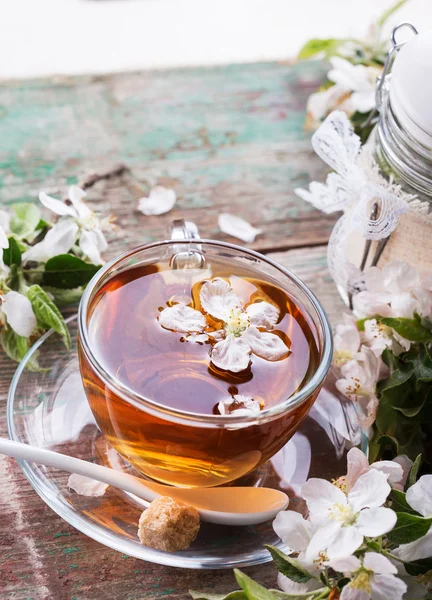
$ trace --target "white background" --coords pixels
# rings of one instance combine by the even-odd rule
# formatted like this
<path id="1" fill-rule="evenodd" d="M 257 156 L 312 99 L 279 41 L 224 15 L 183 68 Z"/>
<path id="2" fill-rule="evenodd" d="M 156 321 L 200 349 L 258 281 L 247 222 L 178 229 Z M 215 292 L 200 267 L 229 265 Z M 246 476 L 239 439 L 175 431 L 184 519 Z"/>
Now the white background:
<path id="1" fill-rule="evenodd" d="M 217 64 L 291 58 L 303 44 L 309 37 L 352 36 L 364 34 L 368 24 L 386 8 L 392 4 L 392 0 L 81 0 L 2 0 L 0 23 L 0 78 L 25 77 L 55 74 L 92 73 L 189 65 Z M 410 20 L 421 30 L 432 28 L 432 0 L 410 0 L 392 21 Z"/>

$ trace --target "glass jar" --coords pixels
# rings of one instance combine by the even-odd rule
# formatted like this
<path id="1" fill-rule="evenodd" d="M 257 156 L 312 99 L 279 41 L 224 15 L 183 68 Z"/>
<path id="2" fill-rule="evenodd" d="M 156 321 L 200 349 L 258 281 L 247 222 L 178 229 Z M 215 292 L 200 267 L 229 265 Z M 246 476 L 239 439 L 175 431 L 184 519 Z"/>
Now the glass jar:
<path id="1" fill-rule="evenodd" d="M 408 202 L 409 210 L 399 217 L 397 226 L 388 237 L 378 240 L 367 240 L 353 220 L 349 210 L 338 222 L 330 239 L 329 262 L 331 271 L 342 297 L 347 304 L 352 305 L 352 296 L 362 288 L 362 279 L 359 273 L 369 266 L 383 266 L 391 260 L 402 260 L 410 264 L 420 271 L 431 266 L 432 242 L 432 31 L 419 34 L 412 25 L 405 23 L 395 29 L 392 36 L 393 44 L 388 56 L 383 73 L 377 84 L 377 108 L 379 115 L 377 123 L 366 145 L 366 149 L 371 153 L 379 169 L 378 175 L 394 185 L 393 189 L 398 191 Z M 397 42 L 398 32 L 411 30 L 411 38 L 407 41 Z M 379 199 L 368 208 L 378 216 L 381 208 Z"/>

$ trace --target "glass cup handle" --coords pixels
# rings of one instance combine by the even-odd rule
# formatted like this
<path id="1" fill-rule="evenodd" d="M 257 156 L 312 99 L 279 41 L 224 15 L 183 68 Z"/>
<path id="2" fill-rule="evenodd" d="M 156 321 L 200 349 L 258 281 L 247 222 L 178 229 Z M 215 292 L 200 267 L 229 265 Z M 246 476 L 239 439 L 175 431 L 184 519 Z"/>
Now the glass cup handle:
<path id="1" fill-rule="evenodd" d="M 172 256 L 170 264 L 172 269 L 196 269 L 205 268 L 205 258 L 202 252 L 202 246 L 198 243 L 193 243 L 197 240 L 200 240 L 199 232 L 197 226 L 193 222 L 182 219 L 178 219 L 173 221 L 169 232 L 171 240 L 191 240 L 190 244 L 174 245 L 174 255 Z"/>

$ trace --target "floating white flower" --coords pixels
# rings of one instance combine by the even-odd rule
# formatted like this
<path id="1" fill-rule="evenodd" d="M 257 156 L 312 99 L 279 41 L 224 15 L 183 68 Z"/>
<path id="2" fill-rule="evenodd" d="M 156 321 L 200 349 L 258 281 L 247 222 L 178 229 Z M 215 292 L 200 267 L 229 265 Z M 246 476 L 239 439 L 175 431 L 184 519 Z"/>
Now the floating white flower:
<path id="1" fill-rule="evenodd" d="M 68 193 L 71 205 L 67 204 L 48 195 L 44 192 L 39 193 L 39 199 L 44 206 L 64 219 L 58 221 L 48 232 L 43 240 L 35 245 L 23 255 L 23 261 L 46 262 L 50 258 L 59 254 L 67 253 L 75 243 L 78 237 L 80 250 L 93 264 L 99 265 L 104 262 L 101 257 L 101 253 L 107 249 L 108 245 L 103 232 L 112 229 L 112 225 L 109 219 L 99 219 L 95 214 L 83 201 L 86 193 L 76 186 L 71 186 Z"/>
<path id="2" fill-rule="evenodd" d="M 382 506 L 386 500 L 391 490 L 386 474 L 376 469 L 372 469 L 359 477 L 350 491 L 346 494 L 338 487 L 325 480 L 319 479 L 310 479 L 304 484 L 301 494 L 307 504 L 310 513 L 309 517 L 310 521 L 319 527 L 313 536 L 305 552 L 306 561 L 314 558 L 321 553 L 325 553 L 329 559 L 348 556 L 357 550 L 361 545 L 365 536 L 370 537 L 378 537 L 390 531 L 396 523 L 396 513 L 392 510 Z"/>
<path id="3" fill-rule="evenodd" d="M 407 490 L 406 495 L 406 500 L 409 505 L 422 516 L 428 518 L 432 518 L 432 475 L 423 475 L 418 481 Z M 393 553 L 405 562 L 409 562 L 428 558 L 432 556 L 432 528 L 430 528 L 426 535 L 415 541 L 399 546 Z"/>
<path id="4" fill-rule="evenodd" d="M 28 337 L 33 333 L 37 325 L 37 321 L 30 301 L 25 295 L 15 291 L 11 291 L 4 293 L 0 292 L 0 322 L 7 323 L 19 336 Z"/>
<path id="5" fill-rule="evenodd" d="M 364 427 L 368 427 L 374 422 L 378 405 L 378 399 L 376 395 L 376 384 L 380 377 L 380 373 L 383 363 L 381 358 L 377 357 L 371 349 L 362 344 L 360 351 L 355 360 L 350 360 L 341 366 L 341 370 L 342 378 L 336 381 L 336 387 L 344 396 L 356 403 L 359 410 L 359 417 Z"/>
<path id="6" fill-rule="evenodd" d="M 206 331 L 215 344 L 211 348 L 210 354 L 212 363 L 218 368 L 233 372 L 239 372 L 245 370 L 249 365 L 251 353 L 270 361 L 277 361 L 289 355 L 289 349 L 278 335 L 269 332 L 277 322 L 279 317 L 279 311 L 277 307 L 265 301 L 252 303 L 245 307 L 229 283 L 219 277 L 211 281 L 204 282 L 200 292 L 201 305 L 205 313 L 222 325 L 219 330 Z M 173 331 L 185 333 L 203 333 L 207 325 L 206 316 L 201 312 L 183 304 L 176 304 L 163 309 L 159 315 L 159 322 L 162 327 Z"/>
<path id="7" fill-rule="evenodd" d="M 350 578 L 350 582 L 344 586 L 340 596 L 340 600 L 402 600 L 403 596 L 407 589 L 406 584 L 396 576 L 397 570 L 390 560 L 381 554 L 373 552 L 367 552 L 364 556 L 362 560 L 354 556 L 348 556 L 344 558 L 337 558 L 329 561 L 328 566 Z"/>
<path id="8" fill-rule="evenodd" d="M 222 232 L 237 238 L 246 243 L 251 243 L 255 241 L 256 236 L 262 233 L 262 230 L 254 227 L 247 221 L 240 217 L 226 213 L 221 213 L 218 217 L 218 223 L 219 227 Z"/>
<path id="9" fill-rule="evenodd" d="M 252 416 L 257 414 L 261 411 L 261 406 L 259 402 L 246 396 L 238 394 L 223 400 L 218 403 L 218 410 L 220 415 L 227 416 L 231 415 L 236 416 Z"/>
<path id="10" fill-rule="evenodd" d="M 175 205 L 177 199 L 175 191 L 161 186 L 156 186 L 151 189 L 148 197 L 143 197 L 138 200 L 137 209 L 143 214 L 147 216 L 164 214 L 172 210 Z"/>

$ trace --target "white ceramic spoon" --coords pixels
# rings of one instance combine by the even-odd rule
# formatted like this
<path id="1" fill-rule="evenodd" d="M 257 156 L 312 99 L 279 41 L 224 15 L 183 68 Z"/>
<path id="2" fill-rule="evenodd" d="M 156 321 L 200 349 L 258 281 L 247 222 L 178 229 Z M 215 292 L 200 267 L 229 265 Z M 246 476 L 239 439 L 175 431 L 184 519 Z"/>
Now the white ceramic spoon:
<path id="1" fill-rule="evenodd" d="M 261 523 L 272 519 L 282 510 L 288 506 L 289 499 L 285 493 L 270 488 L 250 487 L 188 488 L 177 488 L 155 483 L 103 466 L 48 450 L 3 438 L 0 438 L 0 453 L 19 459 L 41 464 L 88 477 L 133 494 L 147 501 L 151 501 L 161 496 L 167 496 L 193 506 L 197 509 L 203 521 L 226 525 L 248 525 Z"/>

